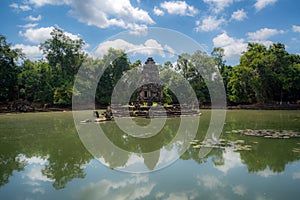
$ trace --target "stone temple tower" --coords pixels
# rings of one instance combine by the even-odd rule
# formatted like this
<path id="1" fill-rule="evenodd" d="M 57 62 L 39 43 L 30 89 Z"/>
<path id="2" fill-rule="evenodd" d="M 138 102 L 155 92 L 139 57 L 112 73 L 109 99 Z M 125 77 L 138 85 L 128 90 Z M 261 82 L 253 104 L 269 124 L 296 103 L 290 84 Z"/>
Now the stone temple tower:
<path id="1" fill-rule="evenodd" d="M 141 104 L 146 103 L 150 106 L 151 106 L 153 102 L 159 103 L 163 103 L 163 88 L 161 84 L 160 83 L 159 74 L 159 70 L 152 57 L 149 57 L 143 66 L 142 75 L 141 74 L 140 85 L 142 86 L 137 89 L 137 103 Z"/>

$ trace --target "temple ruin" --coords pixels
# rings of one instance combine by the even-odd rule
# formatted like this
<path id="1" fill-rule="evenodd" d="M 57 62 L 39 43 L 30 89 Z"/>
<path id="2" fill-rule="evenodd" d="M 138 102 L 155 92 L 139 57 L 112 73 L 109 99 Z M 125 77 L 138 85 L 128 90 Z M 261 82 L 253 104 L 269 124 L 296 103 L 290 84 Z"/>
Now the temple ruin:
<path id="1" fill-rule="evenodd" d="M 154 102 L 162 104 L 163 102 L 163 88 L 161 84 L 160 83 L 159 74 L 159 70 L 152 57 L 149 57 L 145 63 L 143 67 L 142 74 L 140 81 L 140 85 L 142 86 L 137 89 L 137 96 L 136 103 L 139 104 L 143 104 L 147 103 L 148 106 L 151 106 Z"/>

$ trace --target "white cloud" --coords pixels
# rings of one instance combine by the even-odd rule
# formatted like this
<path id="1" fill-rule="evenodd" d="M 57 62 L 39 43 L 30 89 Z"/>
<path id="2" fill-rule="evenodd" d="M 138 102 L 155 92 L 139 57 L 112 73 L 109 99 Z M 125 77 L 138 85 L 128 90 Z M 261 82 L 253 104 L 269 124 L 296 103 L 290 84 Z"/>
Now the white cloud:
<path id="1" fill-rule="evenodd" d="M 89 25 L 94 25 L 101 28 L 106 28 L 112 26 L 118 26 L 127 29 L 134 29 L 138 24 L 138 22 L 148 24 L 154 24 L 154 22 L 151 18 L 146 11 L 136 8 L 132 6 L 129 0 L 113 0 L 103 1 L 90 0 L 86 1 L 79 1 L 73 4 L 75 9 L 71 12 L 77 17 L 79 21 L 86 23 Z"/>
<path id="2" fill-rule="evenodd" d="M 257 11 L 259 11 L 266 7 L 266 6 L 274 4 L 278 1 L 276 0 L 256 0 L 256 3 L 254 5 Z"/>
<path id="3" fill-rule="evenodd" d="M 74 0 L 29 0 L 29 3 L 33 4 L 36 6 L 42 6 L 47 4 L 56 5 L 67 5 L 73 8 L 69 12 L 79 21 L 88 25 L 96 26 L 100 28 L 107 28 L 113 26 L 121 27 L 122 28 L 131 30 L 133 34 L 137 34 L 140 30 L 144 31 L 147 24 L 153 24 L 155 23 L 149 15 L 147 11 L 138 8 L 131 5 L 130 0 L 105 0 L 107 1 L 89 0 L 82 1 Z"/>
<path id="4" fill-rule="evenodd" d="M 42 174 L 42 170 L 47 163 L 48 163 L 48 155 L 47 157 L 35 156 L 29 158 L 27 157 L 23 154 L 19 154 L 15 159 L 21 162 L 25 162 L 27 164 L 26 168 L 28 168 L 22 177 L 23 178 L 28 178 L 29 180 L 27 183 L 32 186 L 38 186 L 40 185 L 39 181 L 45 181 L 43 182 L 49 181 L 53 181 L 46 176 Z"/>
<path id="5" fill-rule="evenodd" d="M 206 16 L 202 21 L 202 22 L 198 20 L 197 22 L 196 20 L 196 31 L 204 31 L 206 32 L 220 29 L 220 26 L 224 23 L 226 22 L 223 18 L 217 19 L 216 16 Z"/>
<path id="6" fill-rule="evenodd" d="M 264 46 L 268 47 L 275 42 L 268 40 L 250 40 L 247 42 L 255 43 L 259 43 L 264 45 Z"/>
<path id="7" fill-rule="evenodd" d="M 19 7 L 19 5 L 15 3 L 13 3 L 9 5 L 11 8 L 18 9 Z"/>
<path id="8" fill-rule="evenodd" d="M 240 196 L 244 196 L 245 195 L 247 191 L 245 187 L 242 185 L 239 185 L 232 187 L 233 192 L 238 195 Z"/>
<path id="9" fill-rule="evenodd" d="M 165 13 L 161 10 L 156 6 L 155 6 L 153 10 L 154 14 L 158 16 L 163 16 L 164 14 Z"/>
<path id="10" fill-rule="evenodd" d="M 293 25 L 292 29 L 293 29 L 294 32 L 299 32 L 300 34 L 300 26 Z"/>
<path id="11" fill-rule="evenodd" d="M 22 11 L 26 11 L 31 10 L 31 7 L 27 5 L 20 5 L 19 7 Z"/>
<path id="12" fill-rule="evenodd" d="M 242 52 L 246 50 L 247 46 L 247 43 L 245 43 L 244 39 L 238 39 L 228 36 L 229 35 L 225 32 L 224 32 L 213 39 L 214 48 L 215 47 L 222 47 L 224 50 L 225 58 L 227 59 L 231 59 L 238 58 L 240 57 Z"/>
<path id="13" fill-rule="evenodd" d="M 168 45 L 164 45 L 165 52 L 166 50 L 170 55 L 170 57 L 173 57 L 175 54 L 176 53 L 174 49 Z"/>
<path id="14" fill-rule="evenodd" d="M 28 0 L 28 3 L 35 5 L 36 7 L 40 7 L 48 4 L 53 5 L 60 5 L 67 4 L 71 1 L 67 0 Z"/>
<path id="15" fill-rule="evenodd" d="M 209 4 L 210 8 L 214 13 L 218 13 L 224 10 L 224 8 L 228 7 L 233 3 L 241 0 L 203 0 L 203 2 Z"/>
<path id="16" fill-rule="evenodd" d="M 182 193 L 173 193 L 169 194 L 169 196 L 164 200 L 189 200 L 188 196 L 186 195 L 188 194 Z"/>
<path id="17" fill-rule="evenodd" d="M 14 3 L 10 4 L 10 7 L 18 11 L 21 10 L 22 11 L 26 11 L 31 10 L 31 7 L 28 5 L 18 5 L 17 3 Z"/>
<path id="18" fill-rule="evenodd" d="M 37 60 L 41 58 L 43 56 L 42 52 L 39 48 L 38 46 L 33 46 L 21 44 L 17 44 L 13 46 L 13 49 L 22 49 L 22 51 L 25 55 L 27 59 L 33 60 Z"/>
<path id="19" fill-rule="evenodd" d="M 241 166 L 242 166 L 242 162 L 240 158 L 240 154 L 229 150 L 227 150 L 222 154 L 224 161 L 224 165 L 216 166 L 215 166 L 216 168 L 224 173 L 226 173 L 231 169 Z"/>
<path id="20" fill-rule="evenodd" d="M 50 33 L 53 31 L 54 27 L 50 26 L 52 27 L 44 27 L 35 29 L 31 28 L 28 29 L 24 32 L 20 32 L 20 35 L 24 36 L 28 41 L 38 44 L 39 43 L 41 43 L 48 39 L 52 38 L 51 37 Z"/>
<path id="21" fill-rule="evenodd" d="M 47 181 L 54 181 L 48 178 L 46 177 L 48 176 L 43 175 L 42 172 L 43 166 L 37 165 L 33 165 L 25 176 L 31 180 L 31 181 L 35 182 L 42 181 L 46 182 Z"/>
<path id="22" fill-rule="evenodd" d="M 232 13 L 231 18 L 232 20 L 241 21 L 243 21 L 246 17 L 247 19 L 247 15 L 245 11 L 243 10 L 245 9 L 240 9 Z"/>
<path id="23" fill-rule="evenodd" d="M 293 173 L 293 174 L 292 178 L 295 179 L 300 179 L 300 172 L 296 172 L 298 173 Z"/>
<path id="24" fill-rule="evenodd" d="M 131 200 L 139 199 L 143 199 L 148 196 L 149 196 L 153 189 L 155 185 L 156 184 L 150 183 L 149 182 L 149 178 L 145 176 L 134 176 L 129 178 L 122 181 L 117 182 L 113 182 L 110 180 L 104 179 L 96 183 L 92 183 L 88 185 L 89 186 L 83 188 L 82 193 L 80 196 L 85 199 L 90 200 L 102 199 L 106 200 L 107 199 L 122 200 L 133 199 Z M 111 192 L 113 191 L 119 191 L 117 192 Z"/>
<path id="25" fill-rule="evenodd" d="M 38 17 L 34 17 L 31 15 L 27 17 L 28 20 L 33 21 L 39 21 L 43 18 L 42 17 L 41 15 L 36 16 Z"/>
<path id="26" fill-rule="evenodd" d="M 102 57 L 105 53 L 106 54 L 109 48 L 120 49 L 125 51 L 131 53 L 135 54 L 137 52 L 141 54 L 150 55 L 157 54 L 163 57 L 167 56 L 166 55 L 164 51 L 170 52 L 170 58 L 174 53 L 175 52 L 170 46 L 166 45 L 163 45 L 159 43 L 155 40 L 153 39 L 149 39 L 144 42 L 144 44 L 134 44 L 126 41 L 122 39 L 119 39 L 111 41 L 106 41 L 98 45 L 94 56 L 98 57 Z"/>
<path id="27" fill-rule="evenodd" d="M 173 192 L 167 195 L 169 196 L 165 198 L 157 198 L 156 196 L 156 199 L 173 200 L 188 200 L 199 199 L 199 193 L 197 191 L 193 190 L 191 191 L 185 191 L 177 192 Z"/>
<path id="28" fill-rule="evenodd" d="M 20 35 L 24 36 L 28 41 L 38 44 L 43 42 L 46 40 L 51 38 L 51 37 L 50 33 L 53 31 L 54 27 L 52 26 L 48 27 L 43 27 L 35 29 L 31 28 L 28 29 L 24 32 L 20 32 Z M 79 36 L 77 35 L 72 34 L 68 32 L 64 32 L 64 34 L 74 40 L 77 39 L 79 39 Z"/>
<path id="29" fill-rule="evenodd" d="M 48 161 L 48 155 L 47 157 L 35 156 L 29 158 L 27 157 L 23 154 L 19 154 L 16 158 L 16 160 L 19 160 L 21 162 L 25 162 L 30 165 L 33 164 L 45 165 Z"/>
<path id="30" fill-rule="evenodd" d="M 19 27 L 27 29 L 36 27 L 38 24 L 39 23 L 30 23 L 23 25 L 19 25 Z"/>
<path id="31" fill-rule="evenodd" d="M 45 189 L 43 188 L 34 188 L 32 191 L 32 193 L 36 194 L 34 193 L 39 193 L 44 194 L 45 193 Z"/>
<path id="32" fill-rule="evenodd" d="M 193 6 L 189 5 L 184 1 L 166 1 L 160 4 L 161 8 L 165 9 L 169 14 L 172 14 L 184 16 L 194 16 L 199 13 L 199 10 L 197 9 Z"/>
<path id="33" fill-rule="evenodd" d="M 207 188 L 212 190 L 213 189 L 220 187 L 224 187 L 226 185 L 224 184 L 220 181 L 220 179 L 215 176 L 211 176 L 207 175 L 202 176 L 198 175 L 197 178 L 197 183 L 200 187 L 200 185 L 204 185 Z"/>
<path id="34" fill-rule="evenodd" d="M 255 32 L 251 32 L 247 33 L 247 34 L 249 38 L 249 39 L 254 40 L 265 40 L 271 37 L 279 34 L 283 34 L 284 32 L 283 30 L 271 29 L 267 28 L 263 28 L 259 30 L 258 30 Z"/>
<path id="35" fill-rule="evenodd" d="M 156 193 L 156 196 L 155 194 L 156 199 L 161 199 L 165 194 L 165 192 L 160 192 L 160 191 Z"/>
<path id="36" fill-rule="evenodd" d="M 265 170 L 257 172 L 257 174 L 263 177 L 268 178 L 266 177 L 276 176 L 278 173 L 271 171 L 269 167 L 268 166 Z"/>
<path id="37" fill-rule="evenodd" d="M 79 40 L 80 39 L 80 35 L 78 33 L 77 35 L 67 32 L 64 31 L 64 34 L 68 37 L 73 40 Z"/>

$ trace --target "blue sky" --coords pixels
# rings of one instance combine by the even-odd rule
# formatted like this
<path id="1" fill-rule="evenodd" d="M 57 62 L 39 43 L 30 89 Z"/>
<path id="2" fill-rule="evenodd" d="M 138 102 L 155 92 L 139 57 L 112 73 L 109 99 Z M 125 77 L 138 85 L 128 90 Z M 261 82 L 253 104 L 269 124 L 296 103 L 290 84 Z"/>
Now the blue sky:
<path id="1" fill-rule="evenodd" d="M 196 0 L 175 1 L 163 0 L 158 1 L 150 0 L 70 0 L 8 0 L 1 1 L 0 14 L 2 22 L 0 31 L 15 48 L 22 48 L 27 57 L 33 60 L 40 58 L 41 53 L 37 46 L 50 37 L 50 33 L 54 26 L 62 29 L 72 38 L 81 38 L 86 42 L 85 51 L 100 57 L 109 45 L 128 51 L 132 48 L 160 48 L 165 51 L 178 53 L 174 46 L 180 41 L 174 40 L 169 43 L 164 43 L 152 37 L 150 29 L 154 27 L 167 28 L 184 34 L 202 45 L 203 49 L 209 54 L 214 47 L 221 47 L 225 49 L 227 64 L 237 65 L 241 52 L 245 51 L 248 42 L 259 42 L 268 45 L 274 42 L 284 43 L 288 52 L 293 53 L 300 53 L 300 1 L 290 0 Z M 140 58 L 144 61 L 151 51 L 143 51 L 139 53 L 145 55 Z M 114 36 L 118 33 L 126 31 L 125 36 L 121 39 Z M 171 54 L 162 56 L 166 61 L 174 59 Z M 166 32 L 161 34 L 169 34 Z"/>

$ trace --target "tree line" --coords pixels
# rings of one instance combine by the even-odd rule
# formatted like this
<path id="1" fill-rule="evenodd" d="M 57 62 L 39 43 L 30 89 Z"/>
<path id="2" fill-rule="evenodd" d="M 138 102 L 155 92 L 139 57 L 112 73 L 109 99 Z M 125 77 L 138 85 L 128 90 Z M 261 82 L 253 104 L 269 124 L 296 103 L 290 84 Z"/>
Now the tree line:
<path id="1" fill-rule="evenodd" d="M 83 49 L 85 42 L 80 39 L 71 39 L 62 30 L 55 28 L 51 33 L 51 38 L 39 45 L 45 57 L 37 61 L 26 59 L 21 49 L 13 49 L 11 44 L 7 42 L 5 36 L 0 35 L 0 103 L 6 103 L 18 100 L 24 100 L 33 103 L 66 106 L 72 105 L 72 95 L 78 95 L 73 87 L 76 75 L 81 65 L 89 62 L 89 78 L 93 76 L 93 71 L 100 70 L 103 66 L 108 65 L 101 77 L 96 90 L 95 103 L 104 106 L 110 104 L 113 88 L 126 71 L 143 65 L 139 59 L 132 63 L 124 51 L 110 48 L 106 54 L 100 59 L 89 56 Z M 199 73 L 197 66 L 210 66 L 205 69 L 206 74 L 212 74 L 215 67 L 219 70 L 226 92 L 227 103 L 231 105 L 242 104 L 296 102 L 300 100 L 300 56 L 296 54 L 291 54 L 286 51 L 284 43 L 273 43 L 268 47 L 258 43 L 248 43 L 246 51 L 242 53 L 239 64 L 235 66 L 226 65 L 223 48 L 214 48 L 211 55 L 198 51 L 191 54 L 184 53 L 179 55 L 175 64 L 168 61 L 159 66 L 160 76 L 173 84 L 179 83 L 179 76 L 183 77 L 188 80 L 201 104 L 210 104 L 210 94 L 203 73 Z M 164 88 L 164 98 L 166 103 L 176 103 L 176 96 L 168 89 L 168 83 Z M 89 81 L 83 83 L 87 89 Z"/>

